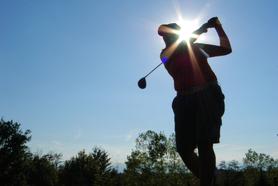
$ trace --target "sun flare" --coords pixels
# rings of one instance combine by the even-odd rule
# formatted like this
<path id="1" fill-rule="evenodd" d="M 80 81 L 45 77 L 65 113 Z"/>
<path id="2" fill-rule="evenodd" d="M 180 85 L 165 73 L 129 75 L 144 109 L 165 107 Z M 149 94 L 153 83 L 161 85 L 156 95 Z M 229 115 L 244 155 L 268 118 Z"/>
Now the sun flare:
<path id="1" fill-rule="evenodd" d="M 194 42 L 195 40 L 199 40 L 200 39 L 202 35 L 197 35 L 192 32 L 196 31 L 199 27 L 200 25 L 199 19 L 187 20 L 184 19 L 179 16 L 180 18 L 176 22 L 178 26 L 178 29 L 172 28 L 167 26 L 161 25 L 158 30 L 158 33 L 163 35 L 164 34 L 174 34 L 178 36 L 178 39 L 169 46 L 164 51 L 161 55 L 162 62 L 165 63 L 166 63 L 181 42 L 186 42 L 189 47 L 191 44 L 191 39 L 194 38 L 195 38 Z M 194 54 L 190 46 L 190 56 L 195 62 Z"/>
<path id="2" fill-rule="evenodd" d="M 177 21 L 177 23 L 181 28 L 182 29 L 178 32 L 179 38 L 179 42 L 186 41 L 188 42 L 190 38 L 198 37 L 194 34 L 192 33 L 198 28 L 199 24 L 199 21 L 197 19 L 193 20 L 189 20 L 179 19 L 179 21 Z"/>

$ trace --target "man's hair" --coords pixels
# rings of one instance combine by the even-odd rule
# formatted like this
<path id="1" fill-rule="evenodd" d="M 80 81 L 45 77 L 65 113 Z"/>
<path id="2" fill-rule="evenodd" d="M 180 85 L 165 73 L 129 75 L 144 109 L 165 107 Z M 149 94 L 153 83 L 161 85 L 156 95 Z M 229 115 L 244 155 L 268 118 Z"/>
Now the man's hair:
<path id="1" fill-rule="evenodd" d="M 170 29 L 175 30 L 177 31 L 181 29 L 181 28 L 178 24 L 174 23 L 170 23 L 168 24 L 164 24 L 160 25 L 159 29 L 158 30 L 158 34 L 163 37 L 171 35 L 174 35 L 172 34 L 177 35 L 174 33 L 169 32 Z"/>

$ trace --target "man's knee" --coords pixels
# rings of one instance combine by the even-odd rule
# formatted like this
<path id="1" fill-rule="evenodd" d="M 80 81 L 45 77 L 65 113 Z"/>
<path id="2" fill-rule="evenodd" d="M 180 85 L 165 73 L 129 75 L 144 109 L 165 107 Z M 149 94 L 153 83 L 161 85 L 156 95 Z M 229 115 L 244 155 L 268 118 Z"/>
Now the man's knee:
<path id="1" fill-rule="evenodd" d="M 210 160 L 210 158 L 215 156 L 214 153 L 213 144 L 208 142 L 206 142 L 198 144 L 198 152 L 199 156 L 201 159 L 205 159 L 209 158 Z"/>
<path id="2" fill-rule="evenodd" d="M 194 153 L 194 148 L 177 148 L 177 151 L 185 163 L 189 161 L 191 161 L 192 156 Z"/>

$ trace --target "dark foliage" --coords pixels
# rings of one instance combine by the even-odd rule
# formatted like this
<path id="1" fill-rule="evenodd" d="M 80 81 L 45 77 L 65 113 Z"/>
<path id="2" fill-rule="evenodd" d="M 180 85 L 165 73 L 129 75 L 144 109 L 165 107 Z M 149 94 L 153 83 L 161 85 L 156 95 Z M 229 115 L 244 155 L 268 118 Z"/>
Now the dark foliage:
<path id="1" fill-rule="evenodd" d="M 139 135 L 137 139 L 135 148 L 127 158 L 126 164 L 126 168 L 122 174 L 112 168 L 110 158 L 107 152 L 99 148 L 93 148 L 91 152 L 87 153 L 83 150 L 69 160 L 61 161 L 61 154 L 51 153 L 42 155 L 30 153 L 26 143 L 31 140 L 30 130 L 23 132 L 20 128 L 20 124 L 12 121 L 5 121 L 1 118 L 0 123 L 0 184 L 4 186 L 69 186 L 163 186 L 196 186 L 199 184 L 197 179 L 187 170 L 175 149 L 175 136 L 166 137 L 163 133 L 157 133 L 153 131 L 148 131 Z M 278 160 L 262 153 L 258 153 L 250 149 L 243 159 L 243 163 L 234 160 L 229 162 L 224 161 L 220 162 L 217 174 L 217 186 L 278 186 Z"/>
<path id="2" fill-rule="evenodd" d="M 12 121 L 4 121 L 2 118 L 0 121 L 0 183 L 3 185 L 26 185 L 26 178 L 25 174 L 28 162 L 29 153 L 26 144 L 31 138 L 29 130 L 22 132 L 20 128 L 20 124 Z"/>
<path id="3" fill-rule="evenodd" d="M 42 156 L 36 155 L 32 155 L 32 156 L 29 160 L 28 166 L 28 170 L 26 173 L 28 185 L 37 186 L 37 185 L 44 186 L 53 186 L 57 185 L 58 181 L 58 175 L 57 168 L 60 161 L 61 155 L 59 154 L 47 154 Z"/>
<path id="4" fill-rule="evenodd" d="M 64 165 L 60 169 L 60 185 L 71 186 L 80 185 L 89 186 L 93 185 L 106 186 L 113 185 L 111 182 L 115 176 L 116 172 L 110 166 L 110 159 L 105 151 L 98 148 L 94 148 L 92 153 L 86 154 L 84 150 L 79 152 L 77 156 L 72 158 L 69 160 L 65 161 Z"/>

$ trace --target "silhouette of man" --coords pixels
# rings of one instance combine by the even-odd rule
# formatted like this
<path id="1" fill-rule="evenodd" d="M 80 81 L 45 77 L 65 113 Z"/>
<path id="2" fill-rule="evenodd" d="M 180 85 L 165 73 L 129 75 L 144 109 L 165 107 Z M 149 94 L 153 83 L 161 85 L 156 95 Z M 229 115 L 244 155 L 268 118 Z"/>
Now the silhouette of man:
<path id="1" fill-rule="evenodd" d="M 216 169 L 216 164 L 215 155 L 212 144 L 219 143 L 220 133 L 220 127 L 222 123 L 221 118 L 224 113 L 224 95 L 217 81 L 217 78 L 208 63 L 207 58 L 212 57 L 226 55 L 232 52 L 231 46 L 228 38 L 224 31 L 218 18 L 214 17 L 204 24 L 197 30 L 193 33 L 198 36 L 206 32 L 208 28 L 215 28 L 220 40 L 220 46 L 206 44 L 196 43 L 196 38 L 192 38 L 188 41 L 179 41 L 177 33 L 181 28 L 175 23 L 161 25 L 158 30 L 158 34 L 163 37 L 166 46 L 161 53 L 161 59 L 165 67 L 174 80 L 174 87 L 177 93 L 173 101 L 172 106 L 175 118 L 175 125 L 176 143 L 177 151 L 188 168 L 194 175 L 200 179 L 200 186 L 209 186 L 214 184 L 214 173 Z M 198 155 L 193 151 L 198 147 Z"/>

